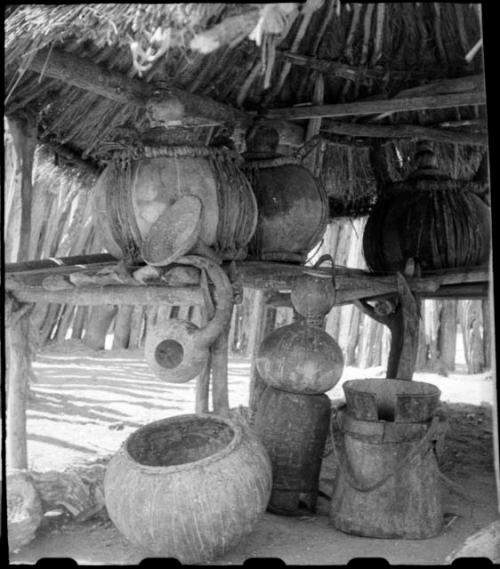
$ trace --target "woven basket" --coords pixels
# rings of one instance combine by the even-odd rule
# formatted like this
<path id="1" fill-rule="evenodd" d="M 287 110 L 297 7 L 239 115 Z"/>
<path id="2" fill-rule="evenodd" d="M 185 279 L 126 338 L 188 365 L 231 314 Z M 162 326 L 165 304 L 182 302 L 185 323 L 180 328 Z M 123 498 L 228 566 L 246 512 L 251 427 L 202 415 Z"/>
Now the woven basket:
<path id="1" fill-rule="evenodd" d="M 264 511 L 271 491 L 271 466 L 265 449 L 252 432 L 231 420 L 219 416 L 206 414 L 192 414 L 172 417 L 146 425 L 133 433 L 109 463 L 104 482 L 106 506 L 112 520 L 120 531 L 133 543 L 156 555 L 176 558 L 184 564 L 198 564 L 220 556 L 238 542 L 242 536 L 250 532 Z"/>

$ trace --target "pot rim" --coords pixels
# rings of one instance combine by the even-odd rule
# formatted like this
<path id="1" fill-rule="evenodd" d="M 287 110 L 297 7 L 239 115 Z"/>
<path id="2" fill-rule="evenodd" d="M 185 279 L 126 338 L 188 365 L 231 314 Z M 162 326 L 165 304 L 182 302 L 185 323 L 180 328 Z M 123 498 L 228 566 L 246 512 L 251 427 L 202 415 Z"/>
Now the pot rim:
<path id="1" fill-rule="evenodd" d="M 375 395 L 375 390 L 370 390 L 369 387 L 373 387 L 383 385 L 395 386 L 394 393 L 395 397 L 404 396 L 408 396 L 416 398 L 432 398 L 441 395 L 441 390 L 435 385 L 429 382 L 413 380 L 409 381 L 404 379 L 396 378 L 363 378 L 361 379 L 355 379 L 347 380 L 343 383 L 342 388 L 349 391 L 359 394 L 366 393 Z M 414 392 L 403 391 L 408 387 L 413 388 L 418 388 Z M 419 386 L 424 391 L 418 391 Z M 400 387 L 402 390 L 398 391 Z"/>
<path id="2" fill-rule="evenodd" d="M 242 427 L 232 420 L 217 414 L 209 413 L 191 413 L 164 418 L 144 425 L 129 435 L 122 444 L 119 453 L 122 453 L 126 460 L 134 465 L 138 469 L 145 473 L 155 474 L 160 473 L 175 473 L 201 467 L 207 466 L 222 459 L 240 445 L 242 438 Z M 142 430 L 156 426 L 175 423 L 186 423 L 194 419 L 208 419 L 217 421 L 225 424 L 233 430 L 233 437 L 225 447 L 211 455 L 201 459 L 182 464 L 170 466 L 152 466 L 142 464 L 132 457 L 128 449 L 128 445 L 132 437 Z"/>

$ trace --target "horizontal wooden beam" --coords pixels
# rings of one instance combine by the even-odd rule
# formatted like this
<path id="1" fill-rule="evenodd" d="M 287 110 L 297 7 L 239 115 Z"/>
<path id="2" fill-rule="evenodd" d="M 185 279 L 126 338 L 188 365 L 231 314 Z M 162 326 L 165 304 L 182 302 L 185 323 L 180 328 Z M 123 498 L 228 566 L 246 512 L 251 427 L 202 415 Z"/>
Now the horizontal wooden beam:
<path id="1" fill-rule="evenodd" d="M 435 95 L 444 95 L 471 92 L 484 92 L 485 87 L 483 74 L 472 75 L 449 79 L 443 79 L 431 81 L 419 86 L 401 90 L 394 98 L 400 98 L 419 97 Z"/>
<path id="2" fill-rule="evenodd" d="M 354 80 L 359 77 L 364 77 L 372 79 L 376 78 L 382 74 L 378 73 L 365 67 L 359 67 L 350 65 L 336 61 L 297 54 L 286 51 L 277 50 L 277 56 L 284 59 L 293 65 L 302 66 L 330 75 L 334 75 L 345 79 Z"/>
<path id="3" fill-rule="evenodd" d="M 157 305 L 165 303 L 179 305 L 204 305 L 204 299 L 201 289 L 196 286 L 169 287 L 165 286 L 136 286 L 121 285 L 82 287 L 77 287 L 54 291 L 49 291 L 40 286 L 31 286 L 10 280 L 6 284 L 6 288 L 19 302 L 32 303 L 49 303 L 83 305 L 95 306 L 100 305 Z"/>
<path id="4" fill-rule="evenodd" d="M 91 265 L 96 270 L 105 266 L 118 263 L 118 259 L 107 253 L 98 254 L 80 255 L 65 257 L 57 257 L 39 260 L 35 260 L 12 263 L 5 263 L 5 272 L 7 275 L 26 274 L 44 273 L 48 269 L 53 270 L 57 270 L 61 272 L 70 271 L 74 271 L 77 266 Z"/>
<path id="5" fill-rule="evenodd" d="M 336 293 L 336 304 L 346 304 L 362 298 L 373 298 L 393 294 L 398 291 L 396 274 L 381 275 L 357 269 L 336 267 L 335 271 Z M 250 262 L 243 262 L 236 265 L 239 277 L 244 286 L 254 288 L 284 292 L 289 292 L 296 278 L 303 273 L 303 266 L 276 263 Z M 452 285 L 459 285 L 477 283 L 487 284 L 489 280 L 489 274 L 486 267 L 473 268 L 441 271 L 418 278 L 407 278 L 411 291 L 430 299 L 441 287 Z M 327 275 L 332 273 L 330 269 L 313 269 L 319 274 Z"/>
<path id="6" fill-rule="evenodd" d="M 47 291 L 38 283 L 34 285 L 33 278 L 63 272 L 95 272 L 104 265 L 116 265 L 117 260 L 109 255 L 88 255 L 66 258 L 63 264 L 48 260 L 25 263 L 13 263 L 6 265 L 5 288 L 23 302 L 50 302 L 80 304 L 155 304 L 163 302 L 195 305 L 203 302 L 199 289 L 190 285 L 179 287 L 157 286 L 127 286 L 77 287 L 60 291 Z M 489 272 L 486 266 L 460 269 L 446 269 L 407 279 L 410 289 L 423 298 L 482 298 L 489 286 Z M 347 304 L 359 299 L 375 298 L 393 294 L 398 291 L 397 274 L 379 274 L 357 269 L 335 267 L 336 304 Z M 303 274 L 304 266 L 254 261 L 242 261 L 235 264 L 236 268 L 232 273 L 243 286 L 268 291 L 288 294 L 296 278 Z M 322 275 L 331 275 L 331 268 L 307 269 Z M 274 294 L 271 298 L 279 302 L 282 296 Z M 79 265 L 71 260 L 82 260 L 87 262 Z M 229 271 L 230 264 L 225 264 L 224 269 Z M 91 263 L 92 257 L 96 260 L 95 264 Z"/>
<path id="7" fill-rule="evenodd" d="M 421 291 L 418 295 L 420 299 L 484 299 L 488 298 L 489 288 L 489 283 L 481 282 L 473 283 L 447 285 L 441 286 L 435 290 L 430 290 L 422 291 L 422 285 L 418 287 Z M 347 295 L 343 292 L 337 295 L 335 306 L 350 304 L 356 300 L 367 299 L 378 299 L 386 295 L 374 296 L 366 296 L 369 292 L 363 289 L 357 289 L 347 300 Z M 269 307 L 292 307 L 290 292 L 278 292 L 270 295 L 266 303 Z M 392 296 L 392 294 L 387 295 Z"/>
<path id="8" fill-rule="evenodd" d="M 383 100 L 357 101 L 359 102 L 307 106 L 276 109 L 271 109 L 266 112 L 266 118 L 272 119 L 295 120 L 302 120 L 314 118 L 320 118 L 369 115 L 374 114 L 439 109 L 466 106 L 483 105 L 487 102 L 484 91 L 406 98 L 395 98 Z"/>
<path id="9" fill-rule="evenodd" d="M 370 125 L 355 123 L 351 123 L 328 121 L 321 129 L 322 132 L 334 133 L 340 135 L 355 137 L 378 138 L 385 138 L 392 139 L 397 138 L 422 139 L 440 142 L 459 144 L 485 146 L 489 143 L 486 133 L 469 133 L 461 131 L 451 130 L 404 124 L 386 125 Z"/>
<path id="10" fill-rule="evenodd" d="M 442 299 L 446 298 L 453 299 L 487 299 L 489 295 L 489 283 L 481 282 L 473 283 L 447 285 L 442 286 L 434 292 L 420 295 L 421 298 L 426 299 L 435 299 L 439 298 Z"/>
<path id="11" fill-rule="evenodd" d="M 189 119 L 195 119 L 195 125 L 222 124 L 237 121 L 250 123 L 251 119 L 241 111 L 213 100 L 208 97 L 197 95 L 172 86 L 164 86 L 160 88 L 139 79 L 131 78 L 119 72 L 107 69 L 89 60 L 55 49 L 43 49 L 38 52 L 30 63 L 30 70 L 52 78 L 121 104 L 133 105 L 147 110 L 153 122 L 164 124 L 172 123 L 177 124 L 189 122 Z"/>

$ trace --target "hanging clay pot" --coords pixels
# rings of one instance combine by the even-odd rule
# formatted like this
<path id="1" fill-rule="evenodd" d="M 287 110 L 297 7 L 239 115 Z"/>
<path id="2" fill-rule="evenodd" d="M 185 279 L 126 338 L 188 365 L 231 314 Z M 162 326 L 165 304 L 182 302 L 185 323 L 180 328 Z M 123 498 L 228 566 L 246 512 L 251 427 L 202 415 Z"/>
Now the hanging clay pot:
<path id="1" fill-rule="evenodd" d="M 193 239 L 196 245 L 211 247 L 222 259 L 241 259 L 245 257 L 247 246 L 255 230 L 257 221 L 257 204 L 250 184 L 240 168 L 241 157 L 235 152 L 224 148 L 192 147 L 143 147 L 140 151 L 118 154 L 101 175 L 95 188 L 94 206 L 97 219 L 97 227 L 109 252 L 132 263 L 144 262 L 143 246 L 146 239 L 156 240 L 151 231 L 159 231 L 153 258 L 156 265 L 183 255 L 175 249 L 176 244 L 185 249 L 184 243 Z M 176 220 L 177 231 L 171 230 L 171 220 Z M 189 207 L 187 202 L 181 199 L 190 198 Z M 177 212 L 171 212 L 172 208 L 177 208 Z M 186 222 L 181 225 L 181 217 Z M 194 252 L 190 249 L 184 252 Z"/>
<path id="2" fill-rule="evenodd" d="M 363 235 L 363 251 L 368 266 L 374 271 L 403 271 L 409 259 L 413 259 L 424 271 L 482 265 L 488 262 L 490 247 L 490 208 L 477 194 L 483 190 L 484 185 L 474 181 L 453 180 L 438 170 L 435 157 L 426 143 L 420 143 L 416 157 L 417 169 L 406 181 L 393 183 L 386 188 L 385 195 L 377 202 L 368 219 Z"/>
<path id="3" fill-rule="evenodd" d="M 210 347 L 225 327 L 229 326 L 232 310 L 232 288 L 228 278 L 223 270 L 212 260 L 195 256 L 186 256 L 176 261 L 176 263 L 190 265 L 206 270 L 215 286 L 217 299 L 217 307 L 214 317 L 208 323 L 206 327 L 201 329 L 194 324 L 186 320 L 171 318 L 160 319 L 148 332 L 145 343 L 145 357 L 152 370 L 162 380 L 174 383 L 182 383 L 191 380 L 203 371 L 208 361 Z"/>
<path id="4" fill-rule="evenodd" d="M 258 222 L 254 237 L 250 244 L 250 254 L 255 258 L 266 261 L 279 261 L 295 263 L 303 263 L 308 252 L 319 242 L 326 228 L 328 208 L 327 197 L 325 191 L 309 171 L 292 158 L 280 156 L 276 152 L 279 137 L 275 129 L 260 125 L 250 130 L 247 135 L 247 148 L 244 170 L 251 182 L 258 204 Z"/>

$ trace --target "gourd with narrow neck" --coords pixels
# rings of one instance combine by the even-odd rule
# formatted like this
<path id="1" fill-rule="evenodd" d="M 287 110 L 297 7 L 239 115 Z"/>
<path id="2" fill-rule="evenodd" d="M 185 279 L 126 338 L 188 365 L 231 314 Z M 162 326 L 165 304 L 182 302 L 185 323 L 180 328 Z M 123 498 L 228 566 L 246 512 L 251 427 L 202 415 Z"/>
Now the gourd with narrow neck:
<path id="1" fill-rule="evenodd" d="M 210 347 L 225 327 L 229 326 L 233 306 L 232 288 L 228 278 L 220 266 L 210 259 L 191 255 L 178 259 L 177 263 L 189 265 L 206 270 L 215 286 L 218 303 L 214 317 L 208 322 L 207 326 L 201 329 L 189 321 L 173 318 L 160 320 L 148 333 L 145 344 L 145 358 L 156 375 L 164 381 L 175 383 L 182 383 L 191 380 L 203 371 L 208 361 Z"/>
<path id="2" fill-rule="evenodd" d="M 268 385 L 281 390 L 301 394 L 321 394 L 332 388 L 340 379 L 343 371 L 344 361 L 342 352 L 336 341 L 322 329 L 324 318 L 335 302 L 335 289 L 332 277 L 323 275 L 306 268 L 302 276 L 296 279 L 291 292 L 292 303 L 303 319 L 278 329 L 266 337 L 260 347 L 257 357 L 256 364 L 259 373 Z"/>

